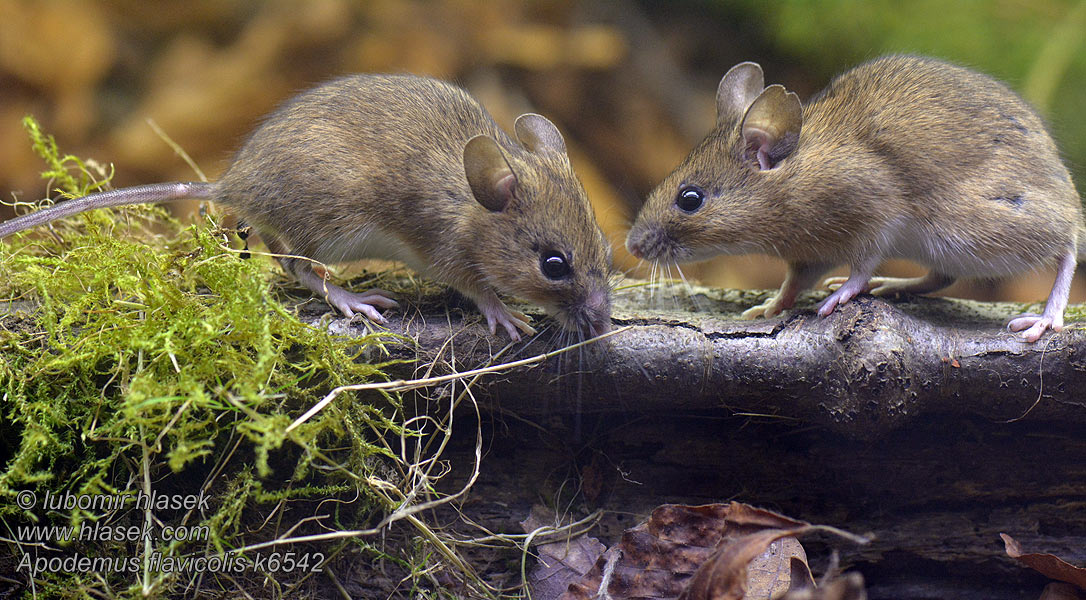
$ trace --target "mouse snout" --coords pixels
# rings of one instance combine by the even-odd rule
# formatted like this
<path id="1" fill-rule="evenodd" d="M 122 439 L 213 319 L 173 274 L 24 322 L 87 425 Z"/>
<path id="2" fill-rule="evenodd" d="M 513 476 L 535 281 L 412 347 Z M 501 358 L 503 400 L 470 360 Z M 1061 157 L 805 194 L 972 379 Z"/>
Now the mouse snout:
<path id="1" fill-rule="evenodd" d="M 567 330 L 576 331 L 587 337 L 594 337 L 609 332 L 611 328 L 611 305 L 609 287 L 601 286 L 588 292 L 580 302 L 558 312 L 557 316 Z"/>
<path id="2" fill-rule="evenodd" d="M 629 232 L 626 241 L 626 248 L 633 256 L 639 259 L 645 259 L 644 248 L 646 235 L 646 231 L 634 229 Z"/>
<path id="3" fill-rule="evenodd" d="M 593 290 L 586 299 L 584 307 L 584 312 L 586 316 L 584 329 L 590 336 L 594 337 L 609 332 L 611 329 L 610 308 L 611 310 L 610 296 L 607 289 Z"/>
<path id="4" fill-rule="evenodd" d="M 638 259 L 647 260 L 655 260 L 667 254 L 670 246 L 670 238 L 660 227 L 648 227 L 646 228 L 636 228 L 628 234 L 626 244 L 627 250 Z"/>

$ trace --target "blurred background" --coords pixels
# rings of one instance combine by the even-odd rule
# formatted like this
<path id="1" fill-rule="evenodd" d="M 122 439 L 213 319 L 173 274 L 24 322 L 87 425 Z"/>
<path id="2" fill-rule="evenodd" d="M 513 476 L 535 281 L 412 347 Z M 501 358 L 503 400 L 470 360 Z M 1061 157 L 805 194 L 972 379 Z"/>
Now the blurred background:
<path id="1" fill-rule="evenodd" d="M 838 72 L 886 52 L 924 53 L 968 65 L 1002 79 L 1034 103 L 1046 117 L 1082 192 L 1086 165 L 1086 0 L 998 0 L 950 2 L 939 0 L 690 0 L 686 1 L 600 0 L 535 2 L 504 0 L 112 0 L 108 1 L 0 0 L 0 190 L 5 200 L 33 201 L 47 194 L 40 161 L 32 152 L 20 120 L 31 113 L 55 136 L 62 151 L 115 165 L 114 186 L 198 178 L 147 122 L 151 119 L 187 151 L 212 181 L 225 169 L 233 152 L 266 113 L 295 92 L 337 75 L 354 72 L 408 72 L 446 78 L 468 88 L 508 131 L 516 115 L 533 110 L 553 120 L 565 135 L 575 166 L 616 249 L 616 267 L 636 275 L 648 273 L 621 248 L 626 229 L 642 199 L 713 126 L 715 85 L 726 70 L 738 61 L 753 60 L 763 65 L 768 83 L 781 83 L 806 99 Z M 783 278 L 784 264 L 772 258 L 727 257 L 683 268 L 689 278 L 727 287 L 776 288 Z M 1006 281 L 958 283 L 947 294 L 984 299 L 1040 300 L 1047 296 L 1054 273 L 1041 272 Z M 892 263 L 883 272 L 909 275 L 924 272 L 915 265 Z M 1072 302 L 1086 302 L 1086 276 L 1076 278 Z M 0 207 L 0 220 L 11 215 L 10 207 Z"/>

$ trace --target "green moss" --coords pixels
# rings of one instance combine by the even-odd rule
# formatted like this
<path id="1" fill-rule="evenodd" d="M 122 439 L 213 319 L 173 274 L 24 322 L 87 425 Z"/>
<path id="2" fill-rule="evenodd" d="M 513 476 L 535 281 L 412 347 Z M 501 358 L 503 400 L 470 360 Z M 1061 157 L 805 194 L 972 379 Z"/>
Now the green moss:
<path id="1" fill-rule="evenodd" d="M 241 258 L 224 242 L 230 237 L 209 218 L 199 225 L 183 226 L 156 207 L 138 206 L 95 211 L 13 236 L 0 245 L 0 297 L 8 300 L 7 310 L 0 305 L 0 459 L 0 515 L 8 534 L 20 524 L 142 524 L 143 511 L 19 509 L 14 499 L 22 489 L 44 494 L 104 494 L 133 496 L 148 489 L 166 495 L 205 493 L 212 498 L 208 512 L 157 511 L 154 518 L 165 524 L 207 525 L 212 538 L 196 542 L 154 540 L 153 547 L 164 556 L 208 556 L 272 537 L 270 530 L 247 539 L 248 523 L 285 503 L 342 494 L 361 498 L 356 515 L 379 514 L 392 508 L 367 488 L 375 467 L 395 454 L 382 441 L 406 436 L 398 397 L 392 395 L 344 396 L 288 435 L 285 428 L 330 387 L 382 378 L 385 365 L 361 358 L 383 355 L 383 345 L 403 341 L 386 332 L 346 340 L 305 324 L 272 297 L 270 260 Z M 202 574 L 145 573 L 40 573 L 35 579 L 39 597 L 162 595 Z M 32 142 L 47 164 L 46 176 L 67 196 L 80 196 L 102 187 L 108 180 L 81 159 L 63 155 L 30 117 L 25 121 Z M 48 542 L 61 552 L 39 552 L 32 547 L 9 543 L 16 561 L 28 551 L 37 556 L 146 556 L 143 543 Z"/>

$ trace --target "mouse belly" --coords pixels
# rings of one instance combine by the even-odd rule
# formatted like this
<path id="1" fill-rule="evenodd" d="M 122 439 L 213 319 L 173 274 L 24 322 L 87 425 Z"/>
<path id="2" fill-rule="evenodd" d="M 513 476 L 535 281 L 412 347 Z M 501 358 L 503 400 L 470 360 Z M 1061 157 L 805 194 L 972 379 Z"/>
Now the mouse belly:
<path id="1" fill-rule="evenodd" d="M 312 251 L 305 253 L 310 258 L 328 264 L 338 264 L 352 262 L 363 259 L 379 259 L 403 262 L 415 271 L 426 272 L 428 268 L 427 261 L 397 236 L 374 226 L 369 226 L 348 233 L 329 237 L 312 247 Z M 305 243 L 296 247 L 305 248 Z"/>
<path id="2" fill-rule="evenodd" d="M 933 230 L 918 234 L 915 230 L 907 235 L 899 236 L 888 250 L 883 258 L 902 258 L 922 264 L 944 274 L 958 278 L 977 278 L 1009 276 L 1053 263 L 1069 249 L 1074 247 L 1073 228 L 1068 228 L 1068 232 L 1045 232 L 1041 234 L 1024 235 L 1013 227 L 1001 228 L 995 231 L 977 230 L 966 233 Z"/>

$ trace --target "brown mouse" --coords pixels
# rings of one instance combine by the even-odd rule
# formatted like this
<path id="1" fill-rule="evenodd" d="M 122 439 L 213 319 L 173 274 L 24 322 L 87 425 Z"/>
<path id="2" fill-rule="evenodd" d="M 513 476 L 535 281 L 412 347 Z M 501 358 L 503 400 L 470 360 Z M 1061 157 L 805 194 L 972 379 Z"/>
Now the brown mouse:
<path id="1" fill-rule="evenodd" d="M 534 331 L 524 315 L 507 309 L 498 293 L 525 298 L 547 309 L 568 329 L 594 335 L 610 329 L 609 279 L 612 254 L 567 156 L 563 138 L 552 122 L 536 114 L 523 114 L 515 122 L 516 141 L 510 138 L 483 108 L 462 89 L 439 80 L 409 75 L 352 75 L 328 82 L 288 100 L 251 135 L 220 180 L 214 183 L 170 183 L 134 187 L 88 195 L 0 224 L 0 237 L 87 210 L 109 206 L 197 198 L 223 203 L 252 225 L 289 273 L 348 317 L 359 311 L 374 321 L 385 322 L 378 309 L 397 305 L 385 292 L 351 293 L 329 282 L 312 270 L 315 263 L 341 263 L 367 257 L 401 260 L 413 268 L 450 285 L 476 303 L 493 333 L 500 324 L 514 340 Z"/>
<path id="2" fill-rule="evenodd" d="M 779 85 L 764 87 L 761 67 L 748 61 L 732 68 L 718 85 L 716 127 L 649 196 L 627 237 L 627 248 L 639 258 L 678 262 L 703 259 L 720 254 L 766 253 L 786 259 L 789 271 L 776 297 L 745 312 L 743 317 L 771 316 L 793 306 L 796 296 L 834 266 L 849 264 L 850 276 L 825 281 L 838 288 L 818 307 L 823 317 L 858 294 L 926 293 L 939 290 L 964 277 L 1000 277 L 1051 264 L 1058 268 L 1055 283 L 1042 315 L 1022 315 L 1009 321 L 1009 328 L 1033 343 L 1048 329 L 1061 330 L 1080 242 L 1086 248 L 1081 202 L 1054 143 L 1037 113 L 1005 85 L 983 74 L 930 58 L 896 55 L 879 58 L 841 74 L 805 105 Z M 892 258 L 905 258 L 930 267 L 928 275 L 910 279 L 872 277 L 881 261 Z"/>

